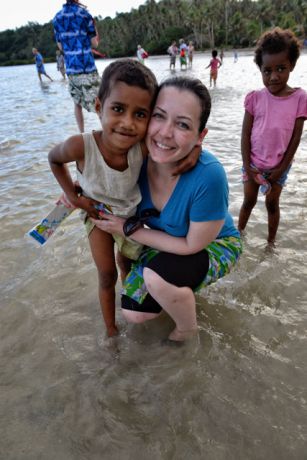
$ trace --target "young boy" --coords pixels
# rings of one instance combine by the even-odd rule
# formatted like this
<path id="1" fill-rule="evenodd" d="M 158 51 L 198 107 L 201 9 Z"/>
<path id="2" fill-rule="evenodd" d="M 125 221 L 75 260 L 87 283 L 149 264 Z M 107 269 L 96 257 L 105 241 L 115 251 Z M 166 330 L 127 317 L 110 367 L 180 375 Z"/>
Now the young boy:
<path id="1" fill-rule="evenodd" d="M 41 74 L 42 76 L 42 74 L 46 76 L 49 80 L 53 81 L 51 77 L 47 74 L 44 65 L 44 63 L 42 55 L 40 54 L 36 48 L 32 48 L 32 53 L 34 54 L 34 58 L 38 75 L 40 82 L 42 82 Z"/>

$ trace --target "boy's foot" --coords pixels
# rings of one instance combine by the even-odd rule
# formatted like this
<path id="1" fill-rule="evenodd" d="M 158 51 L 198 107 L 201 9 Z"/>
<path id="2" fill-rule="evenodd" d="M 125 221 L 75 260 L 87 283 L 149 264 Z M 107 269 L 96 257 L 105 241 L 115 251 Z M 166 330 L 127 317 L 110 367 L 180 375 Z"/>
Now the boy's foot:
<path id="1" fill-rule="evenodd" d="M 177 327 L 175 327 L 175 329 L 169 334 L 168 339 L 168 340 L 178 342 L 182 342 L 193 337 L 197 334 L 198 330 L 197 326 L 195 329 L 181 331 L 177 329 Z"/>
<path id="2" fill-rule="evenodd" d="M 109 337 L 113 337 L 118 335 L 119 333 L 119 331 L 116 325 L 112 326 L 107 327 L 107 336 Z"/>

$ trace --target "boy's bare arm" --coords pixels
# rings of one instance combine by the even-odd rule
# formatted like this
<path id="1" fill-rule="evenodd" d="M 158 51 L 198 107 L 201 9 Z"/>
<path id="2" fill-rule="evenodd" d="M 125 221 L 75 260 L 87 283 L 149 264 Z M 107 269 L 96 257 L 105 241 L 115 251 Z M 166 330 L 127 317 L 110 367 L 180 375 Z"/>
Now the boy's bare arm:
<path id="1" fill-rule="evenodd" d="M 175 170 L 174 171 L 173 176 L 179 175 L 188 171 L 193 168 L 196 164 L 198 160 L 202 150 L 201 146 L 197 145 L 196 145 L 187 156 L 179 161 Z"/>
<path id="2" fill-rule="evenodd" d="M 49 153 L 48 157 L 51 169 L 59 184 L 63 190 L 69 201 L 74 207 L 84 209 L 90 217 L 97 218 L 99 217 L 99 212 L 95 207 L 96 201 L 85 197 L 79 194 L 78 195 L 78 190 L 74 183 L 69 170 L 67 164 L 75 161 L 82 172 L 84 159 L 84 143 L 81 135 L 75 135 L 53 148 Z"/>

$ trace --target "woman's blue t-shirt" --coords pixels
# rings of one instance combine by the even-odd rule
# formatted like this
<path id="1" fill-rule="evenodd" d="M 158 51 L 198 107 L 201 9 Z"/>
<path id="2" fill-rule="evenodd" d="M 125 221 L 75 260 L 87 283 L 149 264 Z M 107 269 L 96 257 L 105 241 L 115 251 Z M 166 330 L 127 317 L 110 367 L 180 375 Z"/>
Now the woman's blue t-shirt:
<path id="1" fill-rule="evenodd" d="M 228 211 L 228 184 L 226 174 L 223 167 L 216 157 L 209 152 L 204 150 L 201 154 L 195 167 L 191 170 L 181 175 L 170 198 L 162 210 L 159 217 L 151 218 L 145 224 L 152 228 L 164 231 L 171 235 L 178 237 L 183 237 L 187 235 L 191 221 L 196 222 L 202 222 L 218 220 L 225 220 L 224 224 L 217 238 L 222 238 L 232 236 L 239 236 L 239 231 L 235 228 L 232 217 Z M 139 184 L 142 196 L 142 200 L 138 208 L 138 212 L 150 208 L 154 208 L 151 198 L 148 184 L 147 171 L 147 161 L 145 161 L 142 168 L 139 180 Z"/>

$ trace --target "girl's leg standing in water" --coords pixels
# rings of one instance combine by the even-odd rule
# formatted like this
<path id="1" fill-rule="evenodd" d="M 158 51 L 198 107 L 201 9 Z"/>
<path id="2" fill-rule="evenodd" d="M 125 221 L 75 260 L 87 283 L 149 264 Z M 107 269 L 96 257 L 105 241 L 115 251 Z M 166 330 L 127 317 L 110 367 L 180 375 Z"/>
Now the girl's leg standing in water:
<path id="1" fill-rule="evenodd" d="M 266 205 L 268 216 L 268 238 L 267 240 L 269 244 L 274 244 L 279 224 L 280 216 L 279 199 L 281 194 L 282 188 L 280 184 L 274 183 L 269 194 L 266 197 L 265 203 Z"/>
<path id="2" fill-rule="evenodd" d="M 252 211 L 257 202 L 258 193 L 259 189 L 259 184 L 258 184 L 252 180 L 248 180 L 250 181 L 244 182 L 244 200 L 240 210 L 239 216 L 238 229 L 241 233 L 245 228 L 246 226 Z"/>

